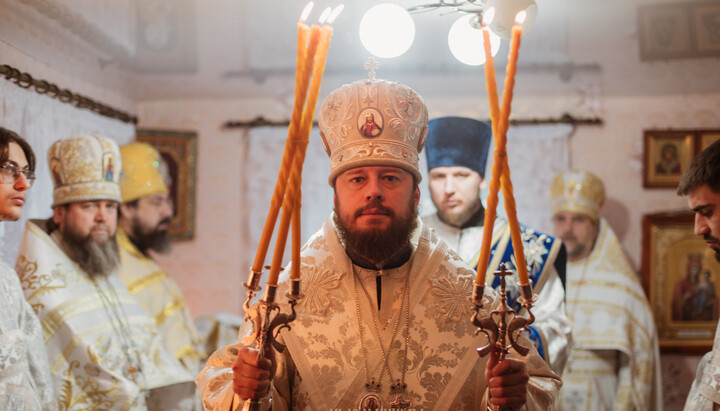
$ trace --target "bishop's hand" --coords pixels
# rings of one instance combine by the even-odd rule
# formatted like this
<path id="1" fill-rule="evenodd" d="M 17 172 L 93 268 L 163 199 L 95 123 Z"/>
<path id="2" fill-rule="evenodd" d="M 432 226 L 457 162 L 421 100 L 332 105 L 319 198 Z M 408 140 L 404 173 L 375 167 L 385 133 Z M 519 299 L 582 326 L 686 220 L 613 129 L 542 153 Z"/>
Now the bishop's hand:
<path id="1" fill-rule="evenodd" d="M 263 398 L 269 395 L 272 381 L 276 371 L 277 366 L 275 358 L 275 350 L 269 347 L 264 350 L 264 356 L 258 356 L 259 350 L 246 347 L 241 347 L 238 352 L 238 356 L 232 366 L 233 374 L 233 390 L 241 399 L 245 400 L 249 399 L 258 400 Z"/>
<path id="2" fill-rule="evenodd" d="M 523 406 L 526 402 L 529 377 L 525 364 L 522 360 L 507 357 L 502 361 L 498 361 L 498 355 L 496 350 L 492 350 L 486 366 L 485 376 L 489 393 L 489 400 L 492 405 L 517 409 Z"/>

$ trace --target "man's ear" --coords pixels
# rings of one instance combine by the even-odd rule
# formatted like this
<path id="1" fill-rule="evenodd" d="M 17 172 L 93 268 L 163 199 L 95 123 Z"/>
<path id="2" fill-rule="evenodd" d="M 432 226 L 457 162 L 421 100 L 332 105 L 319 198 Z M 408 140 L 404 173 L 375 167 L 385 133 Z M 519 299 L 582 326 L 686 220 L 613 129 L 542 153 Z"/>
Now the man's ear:
<path id="1" fill-rule="evenodd" d="M 480 191 L 486 190 L 488 187 L 488 183 L 486 179 L 485 178 L 481 176 L 480 187 Z"/>
<path id="2" fill-rule="evenodd" d="M 421 194 L 420 190 L 418 185 L 416 183 L 415 188 L 413 194 L 414 207 L 417 208 L 418 206 Z"/>
<path id="3" fill-rule="evenodd" d="M 119 212 L 119 217 L 125 219 L 130 219 L 132 216 L 131 207 L 126 204 L 122 203 L 120 203 L 118 208 Z"/>
<path id="4" fill-rule="evenodd" d="M 66 211 L 66 207 L 64 206 L 58 206 L 53 208 L 53 222 L 57 225 L 59 226 L 61 222 L 62 222 Z"/>

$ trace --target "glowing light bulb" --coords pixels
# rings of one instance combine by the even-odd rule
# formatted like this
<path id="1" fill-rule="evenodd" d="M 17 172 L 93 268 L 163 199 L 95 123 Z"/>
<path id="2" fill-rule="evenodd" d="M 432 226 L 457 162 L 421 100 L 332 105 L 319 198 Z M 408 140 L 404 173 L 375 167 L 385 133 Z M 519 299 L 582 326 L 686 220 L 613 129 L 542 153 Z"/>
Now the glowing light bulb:
<path id="1" fill-rule="evenodd" d="M 408 12 L 398 5 L 386 3 L 377 5 L 368 10 L 362 18 L 360 24 L 359 33 L 362 44 L 372 54 L 381 58 L 391 58 L 399 56 L 406 52 L 413 43 L 415 35 L 415 26 L 412 18 Z"/>
<path id="2" fill-rule="evenodd" d="M 482 29 L 477 21 L 478 16 L 474 14 L 468 14 L 457 20 L 451 27 L 448 34 L 448 45 L 453 56 L 461 62 L 467 65 L 475 66 L 484 64 L 486 60 L 484 51 Z M 491 31 L 490 34 L 491 55 L 495 56 L 500 48 L 501 38 Z"/>

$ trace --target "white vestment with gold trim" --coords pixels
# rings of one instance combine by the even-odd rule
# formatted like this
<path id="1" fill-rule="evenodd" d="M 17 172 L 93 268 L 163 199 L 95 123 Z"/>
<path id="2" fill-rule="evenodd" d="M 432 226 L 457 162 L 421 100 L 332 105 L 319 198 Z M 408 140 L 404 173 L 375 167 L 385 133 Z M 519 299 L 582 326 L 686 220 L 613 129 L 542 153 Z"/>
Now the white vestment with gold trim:
<path id="1" fill-rule="evenodd" d="M 305 296 L 296 307 L 298 316 L 289 330 L 282 330 L 281 337 L 287 348 L 278 358 L 278 370 L 274 381 L 272 405 L 274 410 L 294 409 L 305 410 L 357 409 L 363 396 L 367 394 L 366 382 L 383 374 L 379 396 L 385 408 L 390 408 L 393 400 L 387 371 L 382 372 L 384 360 L 378 339 L 389 349 L 389 367 L 394 379 L 402 379 L 405 341 L 406 308 L 401 309 L 405 274 L 409 272 L 410 319 L 405 382 L 407 386 L 406 396 L 414 409 L 437 410 L 462 409 L 486 410 L 485 359 L 479 357 L 475 349 L 488 343 L 486 338 L 475 336 L 475 328 L 470 322 L 473 306 L 470 301 L 475 274 L 447 245 L 422 224 L 416 233 L 413 256 L 405 266 L 387 271 L 382 280 L 382 305 L 378 311 L 374 272 L 353 268 L 331 221 L 327 220 L 323 228 L 306 243 L 302 251 L 302 292 Z M 206 409 L 223 410 L 238 408 L 241 404 L 232 391 L 232 364 L 236 357 L 237 345 L 215 352 L 196 381 L 202 392 Z M 526 410 L 546 410 L 552 408 L 561 382 L 533 347 L 524 359 L 530 378 Z M 361 311 L 365 353 L 361 347 L 357 308 Z M 277 296 L 284 296 L 288 289 L 286 276 L 278 288 Z M 489 289 L 486 293 L 494 307 L 499 301 L 496 292 Z M 379 337 L 372 317 L 379 317 Z M 529 340 L 523 335 L 521 345 L 530 346 Z M 512 350 L 510 356 L 519 357 Z"/>
<path id="2" fill-rule="evenodd" d="M 34 312 L 26 301 L 16 272 L 4 262 L 0 260 L 0 408 L 11 407 L 20 410 L 56 410 L 57 406 L 41 326 Z"/>
<path id="3" fill-rule="evenodd" d="M 596 242 L 590 256 L 580 261 L 568 262 L 567 279 L 568 314 L 573 326 L 574 345 L 571 351 L 570 358 L 563 374 L 560 409 L 567 411 L 584 410 L 592 411 L 615 410 L 658 411 L 662 409 L 658 339 L 654 319 L 644 292 L 638 279 L 621 248 L 618 239 L 605 220 L 601 218 Z"/>
<path id="4" fill-rule="evenodd" d="M 21 241 L 16 268 L 27 300 L 37 314 L 42 327 L 58 402 L 63 410 L 110 410 L 185 409 L 192 404 L 192 378 L 175 357 L 164 349 L 156 327 L 114 273 L 97 281 L 97 288 L 90 278 L 61 248 L 62 241 L 56 230 L 52 236 L 45 232 L 43 221 L 28 221 Z M 139 355 L 138 372 L 127 372 L 129 363 L 124 345 L 128 336 L 138 348 Z M 163 408 L 152 408 L 155 403 L 163 403 Z"/>
<path id="5" fill-rule="evenodd" d="M 720 321 L 716 330 L 712 351 L 704 355 L 698 366 L 695 379 L 692 384 L 684 409 L 684 411 L 715 411 L 720 409 Z"/>

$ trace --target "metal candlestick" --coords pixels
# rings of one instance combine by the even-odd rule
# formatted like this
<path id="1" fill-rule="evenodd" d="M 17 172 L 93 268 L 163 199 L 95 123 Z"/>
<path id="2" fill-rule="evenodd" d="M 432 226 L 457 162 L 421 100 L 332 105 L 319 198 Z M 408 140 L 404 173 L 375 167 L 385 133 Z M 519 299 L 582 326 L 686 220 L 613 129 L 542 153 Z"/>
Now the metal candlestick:
<path id="1" fill-rule="evenodd" d="M 258 359 L 265 357 L 265 352 L 272 347 L 281 354 L 287 346 L 277 341 L 278 333 L 285 328 L 290 329 L 290 324 L 296 317 L 295 306 L 303 296 L 300 292 L 300 279 L 291 279 L 291 293 L 286 294 L 291 312 L 290 314 L 281 312 L 279 304 L 275 302 L 277 286 L 268 284 L 264 299 L 258 301 L 256 305 L 251 305 L 252 300 L 260 289 L 257 285 L 260 274 L 252 270 L 250 280 L 243 285 L 248 289 L 248 296 L 243 306 L 246 313 L 244 320 L 253 322 L 253 334 L 245 338 L 244 342 L 245 346 L 253 346 L 258 349 Z M 246 402 L 243 408 L 244 411 L 260 411 L 260 400 L 251 399 Z"/>
<path id="2" fill-rule="evenodd" d="M 531 310 L 533 304 L 537 299 L 537 295 L 533 295 L 531 285 L 520 284 L 522 297 L 517 298 L 527 312 L 528 316 L 524 317 L 517 314 L 507 303 L 506 276 L 513 275 L 513 271 L 507 270 L 503 262 L 498 270 L 493 274 L 501 279 L 500 297 L 501 304 L 499 308 L 493 311 L 487 316 L 481 317 L 480 311 L 483 307 L 483 293 L 484 287 L 477 284 L 474 291 L 473 300 L 475 307 L 475 312 L 471 320 L 477 328 L 476 335 L 482 333 L 488 338 L 488 344 L 477 349 L 478 354 L 482 357 L 486 356 L 493 350 L 497 351 L 499 361 L 504 361 L 511 347 L 523 357 L 529 352 L 529 348 L 524 347 L 517 342 L 522 331 L 529 331 L 528 326 L 534 322 L 535 318 Z M 510 411 L 508 407 L 500 407 L 500 411 Z"/>

